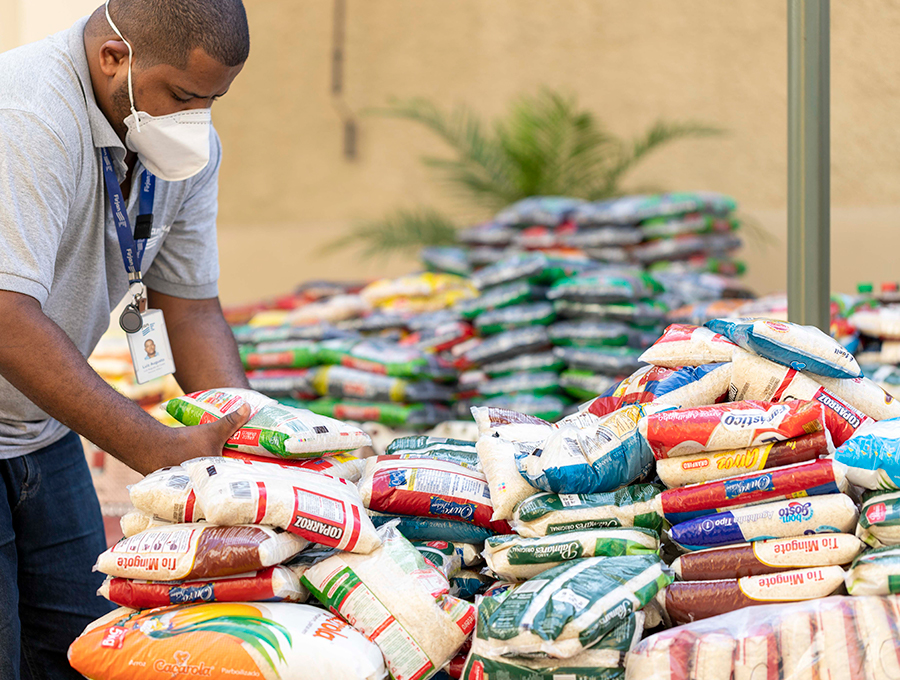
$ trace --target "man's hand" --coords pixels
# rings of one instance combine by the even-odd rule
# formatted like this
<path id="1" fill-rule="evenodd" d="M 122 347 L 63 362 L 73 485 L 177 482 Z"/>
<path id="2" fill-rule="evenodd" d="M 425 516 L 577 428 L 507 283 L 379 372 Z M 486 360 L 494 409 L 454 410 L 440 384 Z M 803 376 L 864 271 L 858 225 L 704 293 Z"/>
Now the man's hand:
<path id="1" fill-rule="evenodd" d="M 0 332 L 0 375 L 44 411 L 144 475 L 163 466 L 175 465 L 194 457 L 220 455 L 225 440 L 249 419 L 249 408 L 230 414 L 215 423 L 185 428 L 169 428 L 154 420 L 135 403 L 113 390 L 90 366 L 62 329 L 44 314 L 37 300 L 27 295 L 0 290 L 0 318 L 3 322 Z M 224 383 L 202 387 L 230 386 Z"/>

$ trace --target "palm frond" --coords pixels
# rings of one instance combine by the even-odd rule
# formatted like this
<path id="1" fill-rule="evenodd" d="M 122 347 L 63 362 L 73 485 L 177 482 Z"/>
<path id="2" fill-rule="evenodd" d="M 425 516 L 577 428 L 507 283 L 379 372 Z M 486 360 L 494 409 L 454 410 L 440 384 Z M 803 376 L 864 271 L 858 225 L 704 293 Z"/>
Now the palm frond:
<path id="1" fill-rule="evenodd" d="M 673 123 L 658 121 L 643 135 L 628 143 L 621 142 L 617 158 L 604 173 L 596 187 L 590 193 L 590 200 L 600 200 L 617 195 L 620 181 L 623 176 L 646 157 L 659 148 L 674 141 L 691 137 L 705 137 L 724 134 L 722 129 L 695 122 Z"/>
<path id="2" fill-rule="evenodd" d="M 416 252 L 421 248 L 427 246 L 452 245 L 456 243 L 457 225 L 449 218 L 434 209 L 407 210 L 400 209 L 380 220 L 364 222 L 355 227 L 346 235 L 331 242 L 323 249 L 325 253 L 348 247 L 359 249 L 363 257 L 368 258 L 388 255 L 399 252 Z"/>
<path id="3" fill-rule="evenodd" d="M 405 101 L 392 101 L 387 108 L 369 109 L 367 113 L 405 119 L 425 126 L 449 145 L 456 155 L 455 159 L 428 157 L 424 158 L 425 163 L 444 171 L 450 183 L 468 191 L 476 200 L 485 201 L 495 207 L 499 197 L 509 197 L 511 193 L 508 163 L 497 143 L 483 132 L 481 122 L 468 108 L 460 106 L 448 114 L 441 112 L 433 103 L 420 97 Z"/>

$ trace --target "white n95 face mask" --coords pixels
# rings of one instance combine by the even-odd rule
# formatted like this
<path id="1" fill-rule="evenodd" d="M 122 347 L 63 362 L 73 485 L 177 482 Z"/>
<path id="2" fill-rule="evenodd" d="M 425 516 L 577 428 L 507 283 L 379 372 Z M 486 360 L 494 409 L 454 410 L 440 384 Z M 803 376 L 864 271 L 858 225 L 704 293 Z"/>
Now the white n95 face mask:
<path id="1" fill-rule="evenodd" d="M 132 71 L 133 49 L 112 21 L 109 12 L 109 0 L 106 0 L 106 17 L 113 30 L 129 48 L 128 83 L 128 93 L 132 113 L 123 120 L 128 129 L 125 141 L 127 148 L 136 153 L 144 166 L 155 176 L 165 181 L 180 181 L 192 177 L 205 168 L 209 161 L 211 114 L 209 108 L 194 109 L 162 116 L 153 116 L 146 112 L 136 110 L 132 86 Z"/>

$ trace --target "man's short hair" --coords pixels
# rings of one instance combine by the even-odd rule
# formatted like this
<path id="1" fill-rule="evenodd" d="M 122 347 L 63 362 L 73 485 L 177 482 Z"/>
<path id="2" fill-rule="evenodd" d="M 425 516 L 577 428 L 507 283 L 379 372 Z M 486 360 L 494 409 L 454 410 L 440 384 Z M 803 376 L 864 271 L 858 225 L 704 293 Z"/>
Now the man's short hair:
<path id="1" fill-rule="evenodd" d="M 135 53 L 135 61 L 145 68 L 160 63 L 170 64 L 180 69 L 186 68 L 191 52 L 199 47 L 222 65 L 232 67 L 245 63 L 249 52 L 249 28 L 242 0 L 110 0 L 109 7 L 110 15 L 125 38 L 130 42 Z M 102 35 L 112 30 L 101 6 L 91 19 L 92 31 Z"/>

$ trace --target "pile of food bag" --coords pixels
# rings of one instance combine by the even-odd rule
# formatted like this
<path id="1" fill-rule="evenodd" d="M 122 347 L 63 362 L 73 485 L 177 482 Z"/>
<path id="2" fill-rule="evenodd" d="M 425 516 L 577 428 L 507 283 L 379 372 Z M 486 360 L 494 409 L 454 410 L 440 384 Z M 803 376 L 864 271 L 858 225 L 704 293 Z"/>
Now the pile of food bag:
<path id="1" fill-rule="evenodd" d="M 502 210 L 493 222 L 461 232 L 464 248 L 426 248 L 421 256 L 429 271 L 363 285 L 308 284 L 294 294 L 263 305 L 228 312 L 253 389 L 329 417 L 363 423 L 372 421 L 404 432 L 425 430 L 447 420 L 467 419 L 472 405 L 505 407 L 553 421 L 571 412 L 578 402 L 591 398 L 640 367 L 639 354 L 659 336 L 671 311 L 691 304 L 752 297 L 733 277 L 743 272 L 741 263 L 722 258 L 738 246 L 733 199 L 716 194 L 700 192 L 630 197 L 599 203 L 556 197 L 527 199 Z"/>
<path id="2" fill-rule="evenodd" d="M 91 626 L 71 647 L 73 667 L 95 678 L 123 677 L 115 670 L 162 659 L 170 674 L 207 668 L 252 669 L 265 677 L 306 678 L 319 660 L 334 678 L 431 678 L 439 673 L 466 680 L 581 678 L 729 678 L 763 672 L 766 677 L 889 677 L 900 665 L 900 639 L 900 404 L 867 377 L 846 347 L 820 330 L 777 320 L 720 318 L 701 326 L 673 323 L 645 350 L 632 372 L 560 419 L 550 419 L 483 401 L 471 409 L 478 433 L 470 440 L 413 434 L 393 440 L 379 456 L 359 457 L 370 438 L 355 426 L 246 390 L 223 389 L 185 395 L 167 402 L 166 411 L 186 426 L 207 422 L 249 403 L 252 419 L 228 441 L 222 457 L 197 459 L 153 473 L 130 489 L 135 510 L 123 518 L 124 539 L 98 558 L 97 568 L 109 576 L 99 592 L 123 608 Z"/>

